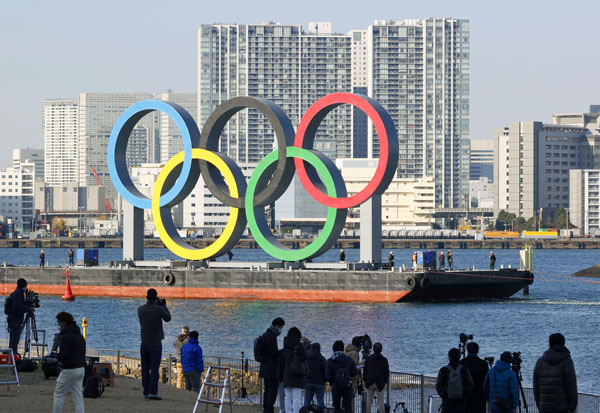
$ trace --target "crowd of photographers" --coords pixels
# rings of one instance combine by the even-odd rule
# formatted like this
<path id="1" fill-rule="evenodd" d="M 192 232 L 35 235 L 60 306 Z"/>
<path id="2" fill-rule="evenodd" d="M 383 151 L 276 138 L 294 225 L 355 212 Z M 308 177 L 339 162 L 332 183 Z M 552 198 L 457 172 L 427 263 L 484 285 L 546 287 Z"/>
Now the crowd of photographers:
<path id="1" fill-rule="evenodd" d="M 366 407 L 369 412 L 376 396 L 378 413 L 389 411 L 389 406 L 384 406 L 384 392 L 389 381 L 389 363 L 382 353 L 383 345 L 377 341 L 374 345 L 368 335 L 354 337 L 346 347 L 340 339 L 332 344 L 333 355 L 327 360 L 322 354 L 320 343 L 310 343 L 297 327 L 289 328 L 283 342 L 283 349 L 278 348 L 277 337 L 282 334 L 286 322 L 278 316 L 265 332 L 254 341 L 254 359 L 260 363 L 260 376 L 264 382 L 263 408 L 265 413 L 274 413 L 274 404 L 279 395 L 281 413 L 320 412 L 324 410 L 324 395 L 326 382 L 331 386 L 332 402 L 335 412 L 352 413 L 355 394 L 367 393 Z M 489 403 L 490 412 L 499 413 L 528 411 L 521 383 L 521 358 L 518 352 L 503 352 L 495 363 L 493 357 L 479 358 L 479 345 L 472 341 L 473 335 L 460 334 L 460 348 L 452 348 L 448 353 L 448 364 L 439 370 L 435 388 L 442 400 L 441 413 L 485 413 Z M 541 413 L 570 413 L 576 411 L 578 402 L 577 383 L 574 365 L 562 334 L 556 333 L 549 336 L 549 347 L 536 363 L 533 375 L 533 387 L 536 406 Z M 141 373 L 144 399 L 161 400 L 158 391 L 159 368 L 162 357 L 163 323 L 172 320 L 164 299 L 159 299 L 156 289 L 147 290 L 147 302 L 137 309 L 141 330 Z M 57 359 L 62 365 L 54 395 L 54 413 L 61 412 L 66 394 L 71 392 L 77 413 L 83 412 L 82 382 L 84 377 L 85 342 L 71 314 L 62 312 L 56 316 L 60 329 Z M 200 388 L 200 378 L 204 369 L 202 350 L 198 343 L 198 333 L 184 326 L 174 342 L 177 353 L 177 387 L 198 392 Z M 4 302 L 10 336 L 10 348 L 17 354 L 21 332 L 39 305 L 38 293 L 27 290 L 27 281 L 19 278 L 16 288 Z"/>
<path id="2" fill-rule="evenodd" d="M 521 352 L 503 352 L 495 363 L 493 356 L 482 359 L 478 356 L 479 348 L 478 343 L 466 341 L 474 337 L 461 334 L 460 341 L 460 349 L 452 348 L 448 353 L 449 364 L 439 370 L 435 388 L 442 399 L 441 413 L 485 413 L 487 403 L 492 413 L 523 412 L 529 412 L 521 382 Z M 577 384 L 575 370 L 569 351 L 565 346 L 565 337 L 558 332 L 549 336 L 549 347 L 536 363 L 533 374 L 533 384 L 534 396 L 537 407 L 541 413 L 570 413 L 576 411 L 578 402 Z M 468 352 L 465 358 L 464 349 Z"/>
<path id="3" fill-rule="evenodd" d="M 372 344 L 368 335 L 355 337 L 347 346 L 340 340 L 335 341 L 332 346 L 333 355 L 328 360 L 322 355 L 320 343 L 312 343 L 302 335 L 297 327 L 289 328 L 283 340 L 283 349 L 278 349 L 277 338 L 283 331 L 285 323 L 282 318 L 276 318 L 265 332 L 254 341 L 254 358 L 260 362 L 260 376 L 264 382 L 263 410 L 267 413 L 273 413 L 275 401 L 279 395 L 280 413 L 295 413 L 312 411 L 319 412 L 324 410 L 324 395 L 326 382 L 331 386 L 332 403 L 336 412 L 349 413 L 353 411 L 354 398 L 357 393 L 362 393 L 363 389 L 367 391 L 367 408 L 369 412 L 376 394 L 379 411 L 384 412 L 384 391 L 389 379 L 389 365 L 387 360 L 382 354 L 383 347 L 381 343 Z M 304 400 L 301 396 L 304 388 Z"/>

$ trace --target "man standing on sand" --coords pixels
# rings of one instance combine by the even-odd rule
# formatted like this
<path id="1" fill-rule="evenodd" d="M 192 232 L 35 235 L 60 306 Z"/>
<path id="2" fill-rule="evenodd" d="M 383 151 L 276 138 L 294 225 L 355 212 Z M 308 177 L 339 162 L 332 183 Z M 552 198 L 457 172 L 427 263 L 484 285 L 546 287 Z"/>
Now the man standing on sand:
<path id="1" fill-rule="evenodd" d="M 187 326 L 183 326 L 180 335 L 177 336 L 174 341 L 173 344 L 176 350 L 176 358 L 177 378 L 176 387 L 179 389 L 184 389 L 185 385 L 184 375 L 182 371 L 181 356 L 181 349 L 185 343 L 187 343 L 188 339 L 189 327 Z"/>
<path id="2" fill-rule="evenodd" d="M 141 344 L 140 348 L 141 360 L 141 369 L 143 393 L 145 399 L 156 400 L 163 400 L 158 394 L 159 369 L 162 355 L 162 342 L 164 335 L 162 321 L 169 322 L 171 319 L 171 315 L 166 305 L 166 301 L 159 299 L 155 289 L 151 288 L 147 290 L 147 302 L 138 308 L 138 314 L 141 330 Z"/>
<path id="3" fill-rule="evenodd" d="M 9 308 L 5 307 L 5 311 L 8 310 L 7 319 L 9 334 L 9 347 L 13 349 L 13 354 L 17 354 L 24 321 L 25 314 L 34 310 L 26 301 L 27 281 L 23 278 L 17 279 L 17 288 L 12 292 L 7 300 L 11 303 Z"/>
<path id="4" fill-rule="evenodd" d="M 274 406 L 278 393 L 280 374 L 279 362 L 280 356 L 278 348 L 277 337 L 280 335 L 285 323 L 283 319 L 279 317 L 273 320 L 271 325 L 262 336 L 263 342 L 264 360 L 260 362 L 260 376 L 264 381 L 264 386 L 263 409 L 264 413 L 274 413 Z"/>
<path id="5" fill-rule="evenodd" d="M 61 363 L 62 369 L 56 381 L 56 385 L 54 393 L 53 413 L 62 413 L 66 395 L 70 392 L 75 408 L 75 413 L 85 413 L 82 391 L 82 387 L 84 375 L 84 371 L 86 348 L 85 340 L 81 334 L 79 328 L 76 324 L 72 315 L 66 312 L 61 312 L 56 315 L 57 322 L 60 328 L 60 345 L 57 360 Z"/>

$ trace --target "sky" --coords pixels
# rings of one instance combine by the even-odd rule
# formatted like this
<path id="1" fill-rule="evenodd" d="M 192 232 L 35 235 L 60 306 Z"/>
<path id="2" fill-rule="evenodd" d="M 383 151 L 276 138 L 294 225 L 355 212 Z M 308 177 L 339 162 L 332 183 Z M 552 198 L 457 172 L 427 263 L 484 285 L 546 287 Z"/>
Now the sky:
<path id="1" fill-rule="evenodd" d="M 0 76 L 4 98 L 0 100 L 0 167 L 11 166 L 12 149 L 18 147 L 43 148 L 41 105 L 44 99 L 75 98 L 81 92 L 126 92 L 143 91 L 157 94 L 170 89 L 176 92 L 196 92 L 197 30 L 201 23 L 256 23 L 270 21 L 307 26 L 309 21 L 332 21 L 334 31 L 344 33 L 352 29 L 366 28 L 376 19 L 404 20 L 408 18 L 449 17 L 469 19 L 471 32 L 470 134 L 472 139 L 492 138 L 493 127 L 506 126 L 510 121 L 537 120 L 550 122 L 553 113 L 586 112 L 591 104 L 600 104 L 600 55 L 598 21 L 600 1 L 564 1 L 514 0 L 495 1 L 353 0 L 252 1 L 108 0 L 97 1 L 81 0 L 0 0 Z"/>

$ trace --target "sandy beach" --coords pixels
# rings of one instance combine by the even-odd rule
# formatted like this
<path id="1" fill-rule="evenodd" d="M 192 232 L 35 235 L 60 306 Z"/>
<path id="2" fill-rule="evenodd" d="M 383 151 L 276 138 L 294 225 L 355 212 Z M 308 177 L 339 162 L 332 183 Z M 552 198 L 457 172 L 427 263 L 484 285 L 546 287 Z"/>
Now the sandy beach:
<path id="1" fill-rule="evenodd" d="M 103 395 L 96 399 L 85 399 L 85 409 L 87 413 L 148 412 L 192 412 L 197 394 L 159 383 L 159 394 L 163 397 L 163 401 L 152 401 L 143 399 L 141 381 L 135 379 L 115 376 L 115 387 L 107 387 Z M 52 412 L 53 396 L 56 378 L 45 381 L 42 373 L 39 369 L 33 372 L 19 374 L 21 386 L 11 385 L 0 385 L 0 410 L 7 412 Z M 243 413 L 252 413 L 261 411 L 260 407 L 244 404 L 234 404 L 233 411 Z M 64 408 L 65 413 L 75 412 L 70 396 L 67 396 Z M 218 412 L 217 408 L 210 405 L 207 411 L 203 404 L 197 411 L 202 412 Z M 222 411 L 230 412 L 228 404 Z"/>

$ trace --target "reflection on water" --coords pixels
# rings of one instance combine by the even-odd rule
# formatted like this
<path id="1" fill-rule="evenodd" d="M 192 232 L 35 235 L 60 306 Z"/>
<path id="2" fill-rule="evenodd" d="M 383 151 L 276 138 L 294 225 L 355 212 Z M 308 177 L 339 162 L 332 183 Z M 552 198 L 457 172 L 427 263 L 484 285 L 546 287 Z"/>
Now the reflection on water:
<path id="1" fill-rule="evenodd" d="M 515 295 L 514 299 L 485 302 L 374 304 L 272 302 L 220 300 L 174 300 L 168 303 L 174 320 L 164 325 L 167 338 L 163 343 L 164 352 L 173 351 L 172 340 L 184 323 L 200 332 L 200 340 L 206 354 L 239 356 L 241 351 L 252 354 L 252 340 L 265 330 L 273 318 L 281 315 L 286 321 L 286 329 L 296 325 L 310 340 L 320 342 L 327 357 L 331 355 L 331 345 L 336 338 L 348 342 L 353 336 L 367 333 L 376 341 L 381 341 L 393 369 L 399 371 L 433 374 L 446 362 L 447 349 L 458 344 L 458 337 L 461 332 L 474 335 L 481 348 L 481 356 L 494 356 L 497 360 L 502 351 L 522 351 L 524 382 L 530 385 L 532 371 L 537 359 L 546 348 L 548 335 L 559 330 L 565 335 L 577 368 L 580 391 L 597 393 L 595 386 L 600 375 L 600 356 L 597 351 L 598 318 L 597 308 L 600 304 L 600 284 L 588 282 L 597 280 L 564 276 L 598 263 L 598 250 L 535 250 L 536 280 L 532 286 L 530 296 Z M 137 319 L 137 309 L 142 300 L 101 298 L 78 298 L 72 303 L 64 303 L 57 297 L 41 297 L 41 308 L 36 311 L 39 328 L 57 329 L 53 315 L 62 310 L 71 311 L 79 321 L 84 315 L 89 321 L 89 347 L 135 349 L 139 346 L 139 325 Z M 475 250 L 454 250 L 455 267 L 486 267 L 489 251 Z M 32 265 L 36 263 L 35 250 L 0 249 L 0 261 Z M 498 264 L 518 266 L 518 250 L 495 250 Z M 234 259 L 259 260 L 260 250 L 235 250 Z M 56 264 L 63 255 L 66 263 L 66 249 L 46 249 L 47 257 Z M 396 262 L 410 264 L 411 250 L 395 250 Z M 101 261 L 119 258 L 121 250 L 100 250 Z M 166 256 L 165 250 L 146 250 L 147 258 Z M 337 260 L 338 250 L 331 250 L 324 259 Z M 358 251 L 347 250 L 348 260 L 358 259 Z M 7 338 L 6 329 L 1 329 L 0 337 Z"/>

